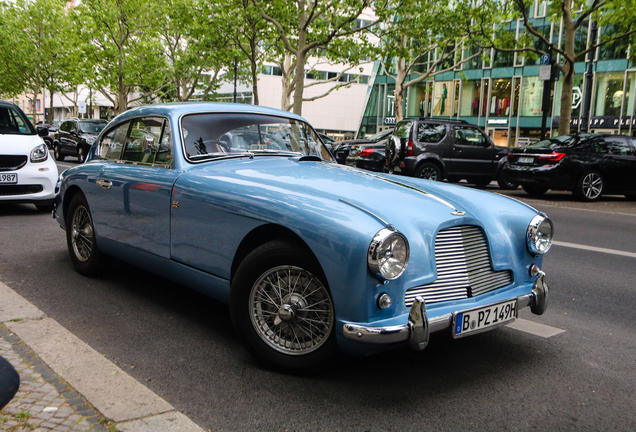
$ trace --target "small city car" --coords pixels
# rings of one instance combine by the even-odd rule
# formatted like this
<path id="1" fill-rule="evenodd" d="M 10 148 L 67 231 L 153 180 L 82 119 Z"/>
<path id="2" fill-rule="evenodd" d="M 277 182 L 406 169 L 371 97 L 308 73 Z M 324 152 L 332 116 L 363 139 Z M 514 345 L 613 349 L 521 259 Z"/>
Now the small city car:
<path id="1" fill-rule="evenodd" d="M 22 110 L 16 105 L 10 102 L 0 101 L 0 203 L 5 202 L 33 203 L 38 210 L 50 212 L 53 208 L 58 171 L 55 162 L 50 158 L 47 146 L 41 137 L 49 134 L 46 127 L 37 132 Z"/>
<path id="2" fill-rule="evenodd" d="M 525 306 L 540 315 L 546 310 L 548 290 L 541 267 L 543 254 L 551 247 L 553 226 L 548 216 L 511 198 L 443 183 L 370 172 L 335 163 L 311 126 L 302 117 L 279 110 L 240 104 L 197 103 L 157 105 L 132 109 L 114 119 L 96 140 L 85 164 L 67 169 L 60 177 L 55 216 L 66 232 L 68 250 L 76 270 L 85 275 L 95 275 L 114 257 L 200 291 L 229 305 L 233 323 L 250 353 L 272 368 L 307 374 L 329 366 L 340 351 L 359 356 L 404 345 L 422 351 L 433 332 L 445 332 L 458 339 L 511 323 Z M 237 147 L 237 136 L 262 136 L 259 142 Z M 284 149 L 271 136 L 286 136 Z"/>
<path id="3" fill-rule="evenodd" d="M 580 134 L 559 136 L 511 150 L 508 156 L 508 162 L 504 169 L 504 175 L 512 182 L 520 183 L 525 191 L 530 195 L 539 196 L 545 193 L 548 189 L 572 191 L 577 198 L 584 201 L 597 201 L 603 194 L 614 193 L 623 194 L 630 198 L 636 198 L 636 153 L 634 138 L 617 135 Z"/>

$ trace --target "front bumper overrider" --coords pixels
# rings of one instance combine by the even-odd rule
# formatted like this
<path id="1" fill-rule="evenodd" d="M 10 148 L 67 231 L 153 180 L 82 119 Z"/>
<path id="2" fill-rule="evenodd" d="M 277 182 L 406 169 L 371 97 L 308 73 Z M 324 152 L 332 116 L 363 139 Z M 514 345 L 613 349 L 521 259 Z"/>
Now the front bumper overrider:
<path id="1" fill-rule="evenodd" d="M 379 327 L 374 327 L 348 323 L 343 325 L 343 336 L 347 339 L 359 342 L 374 344 L 388 344 L 408 342 L 409 346 L 414 350 L 421 351 L 428 345 L 430 334 L 452 328 L 454 315 L 450 313 L 428 319 L 424 299 L 418 296 L 411 307 L 407 323 L 402 325 Z M 548 287 L 545 281 L 545 273 L 539 272 L 533 286 L 532 292 L 517 298 L 517 305 L 519 309 L 529 306 L 533 314 L 540 315 L 544 313 L 548 304 Z"/>

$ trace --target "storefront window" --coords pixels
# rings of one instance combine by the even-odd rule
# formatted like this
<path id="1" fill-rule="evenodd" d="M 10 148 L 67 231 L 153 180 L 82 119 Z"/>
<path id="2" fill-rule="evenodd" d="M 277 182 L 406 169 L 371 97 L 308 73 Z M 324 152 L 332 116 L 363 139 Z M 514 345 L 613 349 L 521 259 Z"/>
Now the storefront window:
<path id="1" fill-rule="evenodd" d="M 594 103 L 594 116 L 620 116 L 623 94 L 624 72 L 611 72 L 609 73 L 597 73 L 596 78 L 596 97 Z"/>
<path id="2" fill-rule="evenodd" d="M 511 107 L 512 111 L 511 115 L 515 118 L 518 114 L 520 98 L 521 77 L 517 77 L 513 79 L 513 94 Z"/>
<path id="3" fill-rule="evenodd" d="M 509 114 L 511 98 L 511 79 L 505 79 L 501 78 L 499 79 L 493 79 L 492 82 L 491 98 L 489 104 L 489 112 L 491 117 L 499 117 L 508 116 Z"/>
<path id="4" fill-rule="evenodd" d="M 426 83 L 422 83 L 409 87 L 409 91 L 408 104 L 406 116 L 413 117 L 422 117 L 425 115 L 426 93 Z"/>
<path id="5" fill-rule="evenodd" d="M 538 76 L 531 76 L 529 77 L 523 77 L 523 86 L 521 98 L 520 116 L 542 116 L 543 81 L 540 81 Z"/>
<path id="6" fill-rule="evenodd" d="M 627 75 L 627 86 L 625 90 L 625 105 L 623 111 L 623 117 L 631 117 L 634 113 L 636 86 L 636 71 L 630 71 Z"/>
<path id="7" fill-rule="evenodd" d="M 394 92 L 395 88 L 395 84 L 387 84 L 385 88 L 386 88 L 385 98 L 384 105 L 384 113 L 383 117 L 395 117 L 395 107 L 394 103 L 395 97 Z"/>
<path id="8" fill-rule="evenodd" d="M 433 105 L 434 103 L 433 114 L 435 116 L 451 116 L 451 106 L 449 97 L 450 89 L 453 81 L 440 81 L 434 83 L 434 97 Z"/>
<path id="9" fill-rule="evenodd" d="M 464 81 L 462 85 L 461 97 L 460 116 L 479 116 L 479 106 L 481 94 L 481 80 L 471 80 L 469 81 Z"/>

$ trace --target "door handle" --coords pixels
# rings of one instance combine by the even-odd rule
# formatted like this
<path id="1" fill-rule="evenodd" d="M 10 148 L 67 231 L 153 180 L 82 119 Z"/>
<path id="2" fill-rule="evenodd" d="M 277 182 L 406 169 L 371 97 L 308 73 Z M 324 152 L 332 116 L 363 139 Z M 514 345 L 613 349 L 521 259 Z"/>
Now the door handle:
<path id="1" fill-rule="evenodd" d="M 100 187 L 104 189 L 109 189 L 112 187 L 112 183 L 110 180 L 102 179 L 98 179 L 96 182 L 96 184 Z"/>

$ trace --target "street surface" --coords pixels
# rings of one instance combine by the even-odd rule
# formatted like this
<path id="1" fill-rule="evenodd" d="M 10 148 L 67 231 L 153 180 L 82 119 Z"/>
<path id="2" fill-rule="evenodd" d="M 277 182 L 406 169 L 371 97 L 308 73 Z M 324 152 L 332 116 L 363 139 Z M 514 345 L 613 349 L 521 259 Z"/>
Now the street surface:
<path id="1" fill-rule="evenodd" d="M 66 249 L 65 234 L 49 214 L 38 213 L 33 205 L 0 205 L 0 280 L 109 360 L 206 430 L 318 431 L 497 430 L 574 430 L 579 431 L 636 430 L 636 325 L 635 321 L 636 203 L 619 196 L 604 197 L 598 204 L 576 202 L 569 193 L 547 193 L 541 200 L 531 199 L 521 190 L 504 193 L 529 203 L 554 219 L 556 242 L 545 258 L 543 267 L 550 287 L 549 310 L 541 317 L 524 308 L 516 325 L 454 341 L 447 335 L 434 335 L 427 349 L 420 354 L 404 349 L 365 358 L 345 357 L 337 368 L 315 377 L 298 377 L 265 370 L 249 356 L 234 333 L 227 307 L 184 287 L 116 261 L 108 275 L 92 280 L 74 272 Z M 60 170 L 76 164 L 74 158 L 58 164 Z M 502 193 L 493 182 L 486 190 Z"/>

